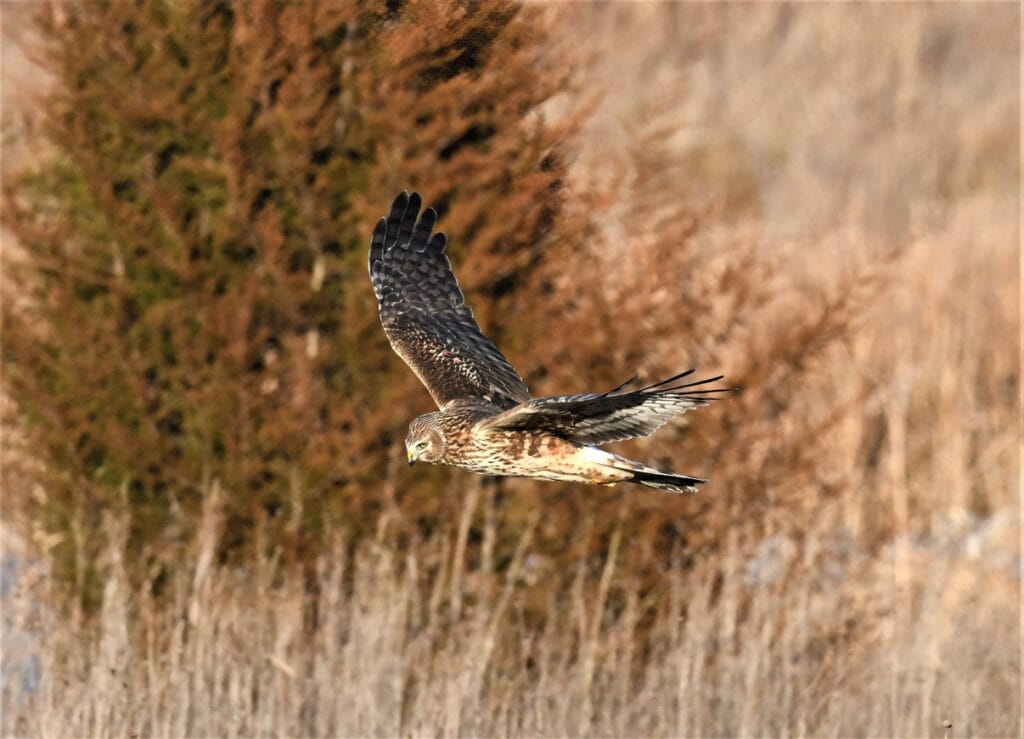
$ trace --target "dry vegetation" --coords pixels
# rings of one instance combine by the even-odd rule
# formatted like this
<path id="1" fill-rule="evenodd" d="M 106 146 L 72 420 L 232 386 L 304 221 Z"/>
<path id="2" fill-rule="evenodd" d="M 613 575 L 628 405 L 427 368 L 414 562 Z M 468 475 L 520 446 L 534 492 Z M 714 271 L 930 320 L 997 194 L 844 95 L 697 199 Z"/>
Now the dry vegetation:
<path id="1" fill-rule="evenodd" d="M 981 541 L 955 540 L 939 546 L 892 545 L 870 556 L 843 537 L 844 516 L 829 508 L 799 546 L 787 539 L 766 540 L 752 553 L 731 542 L 715 560 L 667 571 L 664 605 L 654 623 L 642 623 L 644 596 L 617 576 L 616 559 L 630 543 L 615 532 L 595 585 L 581 563 L 570 575 L 570 593 L 546 603 L 544 626 L 532 625 L 518 602 L 519 594 L 541 575 L 530 554 L 533 526 L 525 527 L 514 560 L 499 574 L 492 559 L 465 557 L 465 532 L 473 515 L 494 520 L 494 498 L 467 480 L 462 520 L 403 558 L 379 542 L 367 541 L 352 556 L 342 540 L 316 560 L 315 595 L 300 581 L 277 582 L 278 563 L 266 558 L 245 572 L 209 569 L 217 527 L 212 509 L 191 582 L 181 582 L 170 603 L 158 605 L 129 591 L 117 554 L 124 523 L 108 521 L 113 540 L 102 617 L 94 627 L 82 630 L 30 605 L 47 597 L 45 582 L 27 583 L 11 617 L 45 638 L 37 667 L 43 677 L 37 692 L 12 704 L 6 731 L 41 736 L 258 736 L 538 735 L 665 736 L 738 736 L 792 734 L 820 736 L 940 734 L 943 719 L 956 723 L 954 735 L 1013 735 L 1019 664 L 1014 650 L 994 635 L 1015 633 L 1018 592 L 1007 563 L 997 560 L 1012 523 L 995 518 Z M 417 582 L 422 572 L 434 573 L 426 591 Z M 485 549 L 496 532 L 484 524 Z"/>
<path id="2" fill-rule="evenodd" d="M 549 9 L 541 20 L 561 29 L 550 42 L 600 51 L 581 59 L 576 94 L 604 94 L 578 136 L 569 185 L 597 215 L 566 213 L 564 223 L 592 223 L 586 244 L 536 267 L 540 325 L 571 325 L 571 336 L 505 324 L 501 344 L 540 393 L 620 381 L 635 371 L 651 377 L 691 363 L 727 373 L 743 392 L 638 446 L 637 454 L 714 480 L 695 498 L 482 480 L 459 472 L 437 480 L 445 494 L 422 527 L 409 519 L 425 514 L 402 493 L 408 477 L 392 465 L 376 490 L 383 512 L 338 526 L 309 562 L 291 562 L 256 521 L 252 559 L 221 564 L 230 492 L 210 481 L 178 571 L 155 596 L 128 564 L 131 520 L 119 510 L 103 514 L 102 603 L 97 619 L 80 607 L 52 608 L 64 593 L 34 549 L 20 551 L 19 575 L 4 596 L 3 734 L 42 736 L 191 735 L 1014 736 L 1022 725 L 1021 600 L 1020 163 L 1017 5 L 735 6 L 613 4 Z M 459 270 L 459 223 L 448 225 Z"/>

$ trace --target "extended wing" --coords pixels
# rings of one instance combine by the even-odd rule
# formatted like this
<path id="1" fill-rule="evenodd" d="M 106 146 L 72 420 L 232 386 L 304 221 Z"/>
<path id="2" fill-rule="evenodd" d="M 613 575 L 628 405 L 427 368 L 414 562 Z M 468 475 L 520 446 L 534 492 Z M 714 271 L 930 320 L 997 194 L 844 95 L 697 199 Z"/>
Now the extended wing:
<path id="1" fill-rule="evenodd" d="M 420 194 L 403 192 L 396 197 L 388 217 L 380 219 L 372 235 L 369 256 L 369 273 L 378 300 L 381 323 L 393 348 L 407 363 L 423 383 L 439 407 L 454 399 L 481 399 L 506 409 L 528 400 L 529 392 L 524 382 L 508 361 L 482 333 L 463 297 L 445 253 L 446 237 L 442 232 L 431 235 L 437 216 L 433 208 L 427 208 L 417 222 L 421 202 Z"/>
<path id="2" fill-rule="evenodd" d="M 688 410 L 706 405 L 714 393 L 725 392 L 732 388 L 691 389 L 723 378 L 719 376 L 686 384 L 676 382 L 693 373 L 692 369 L 659 383 L 638 389 L 627 389 L 636 383 L 636 378 L 606 393 L 562 396 L 533 399 L 479 423 L 479 428 L 547 431 L 582 444 L 601 444 L 650 435 L 672 418 Z"/>

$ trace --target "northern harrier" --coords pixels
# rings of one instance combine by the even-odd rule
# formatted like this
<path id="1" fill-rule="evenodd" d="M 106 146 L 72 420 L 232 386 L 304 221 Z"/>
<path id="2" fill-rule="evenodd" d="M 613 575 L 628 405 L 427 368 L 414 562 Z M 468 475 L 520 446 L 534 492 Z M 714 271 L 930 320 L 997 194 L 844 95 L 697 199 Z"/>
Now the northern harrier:
<path id="1" fill-rule="evenodd" d="M 703 479 L 664 471 L 600 450 L 597 445 L 651 434 L 676 415 L 705 404 L 709 397 L 726 389 L 692 389 L 717 380 L 722 376 L 686 383 L 679 382 L 693 373 L 692 369 L 658 383 L 636 389 L 636 378 L 605 393 L 532 398 L 522 378 L 480 329 L 458 285 L 445 252 L 447 240 L 443 233 L 431 234 L 438 215 L 430 207 L 417 219 L 421 205 L 420 194 L 403 192 L 394 200 L 389 216 L 380 219 L 372 235 L 369 254 L 369 273 L 379 304 L 380 321 L 395 352 L 404 359 L 427 388 L 440 409 L 412 420 L 405 443 L 409 465 L 419 460 L 456 466 L 484 474 L 603 484 L 625 481 L 674 492 L 694 492 Z"/>

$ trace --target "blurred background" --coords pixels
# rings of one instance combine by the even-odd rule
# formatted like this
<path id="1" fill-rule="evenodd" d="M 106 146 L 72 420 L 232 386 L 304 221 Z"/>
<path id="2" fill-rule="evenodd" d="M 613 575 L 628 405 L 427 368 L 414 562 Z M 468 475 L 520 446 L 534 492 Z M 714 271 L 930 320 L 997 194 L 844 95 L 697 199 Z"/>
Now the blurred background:
<path id="1" fill-rule="evenodd" d="M 1021 734 L 1021 12 L 1018 4 L 538 4 L 422 2 L 286 4 L 141 0 L 131 3 L 2 4 L 3 204 L 3 405 L 2 730 L 3 735 L 769 735 L 1000 736 Z M 438 209 L 453 266 L 478 320 L 539 396 L 612 387 L 636 373 L 653 381 L 690 367 L 726 377 L 740 391 L 615 451 L 712 481 L 696 496 L 479 477 L 453 469 L 406 469 L 402 442 L 409 419 L 432 408 L 429 396 L 384 340 L 365 268 L 369 231 L 400 189 L 417 189 Z"/>

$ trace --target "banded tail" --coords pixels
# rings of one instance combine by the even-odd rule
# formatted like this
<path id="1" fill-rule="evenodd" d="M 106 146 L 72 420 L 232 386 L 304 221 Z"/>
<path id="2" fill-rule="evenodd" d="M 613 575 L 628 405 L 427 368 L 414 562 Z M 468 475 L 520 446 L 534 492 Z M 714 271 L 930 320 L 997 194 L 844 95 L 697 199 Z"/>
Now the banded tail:
<path id="1" fill-rule="evenodd" d="M 697 493 L 697 485 L 704 484 L 707 480 L 690 476 L 654 470 L 647 468 L 633 471 L 633 477 L 627 481 L 640 484 L 647 487 L 659 489 L 675 493 Z"/>
<path id="2" fill-rule="evenodd" d="M 593 446 L 583 447 L 590 460 L 609 470 L 615 471 L 614 480 L 635 483 L 648 487 L 676 493 L 696 493 L 698 485 L 705 483 L 705 479 L 660 470 L 642 463 L 619 456 Z M 623 473 L 628 476 L 620 477 Z"/>

